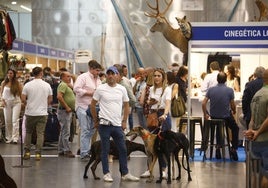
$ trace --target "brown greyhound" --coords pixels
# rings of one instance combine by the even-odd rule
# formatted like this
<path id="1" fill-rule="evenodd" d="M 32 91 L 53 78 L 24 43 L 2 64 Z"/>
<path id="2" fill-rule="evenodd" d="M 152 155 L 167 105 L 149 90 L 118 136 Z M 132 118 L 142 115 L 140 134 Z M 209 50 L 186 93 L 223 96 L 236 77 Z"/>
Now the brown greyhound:
<path id="1" fill-rule="evenodd" d="M 146 155 L 147 155 L 147 162 L 149 169 L 150 175 L 149 180 L 146 181 L 148 182 L 152 182 L 153 180 L 153 176 L 152 172 L 156 161 L 157 159 L 157 155 L 154 149 L 154 145 L 157 135 L 155 134 L 150 133 L 149 131 L 140 126 L 136 127 L 129 131 L 126 136 L 136 136 L 134 137 L 140 136 L 142 139 L 144 143 Z"/>

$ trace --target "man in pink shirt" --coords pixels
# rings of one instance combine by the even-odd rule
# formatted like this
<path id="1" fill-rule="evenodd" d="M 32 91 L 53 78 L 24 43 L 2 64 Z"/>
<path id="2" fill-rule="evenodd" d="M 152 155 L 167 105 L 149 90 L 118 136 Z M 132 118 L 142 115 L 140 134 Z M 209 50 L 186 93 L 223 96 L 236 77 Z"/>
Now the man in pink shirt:
<path id="1" fill-rule="evenodd" d="M 91 144 L 90 142 L 93 135 L 95 131 L 92 118 L 87 115 L 86 111 L 88 107 L 91 103 L 92 97 L 97 87 L 97 86 L 101 84 L 101 81 L 98 75 L 102 69 L 102 67 L 96 60 L 92 60 L 88 62 L 89 70 L 89 71 L 82 74 L 78 76 L 74 85 L 73 89 L 76 94 L 76 114 L 78 118 L 80 127 L 81 134 L 80 139 L 80 156 L 82 160 L 86 160 L 89 159 L 89 153 Z"/>

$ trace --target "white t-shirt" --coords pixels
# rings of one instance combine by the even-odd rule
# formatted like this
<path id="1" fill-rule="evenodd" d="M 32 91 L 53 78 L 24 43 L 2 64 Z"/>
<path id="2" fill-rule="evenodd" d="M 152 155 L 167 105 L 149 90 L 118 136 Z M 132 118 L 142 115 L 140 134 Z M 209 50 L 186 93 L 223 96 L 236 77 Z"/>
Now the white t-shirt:
<path id="1" fill-rule="evenodd" d="M 119 84 L 118 84 L 114 87 L 109 86 L 106 82 L 105 84 L 103 84 L 99 85 L 94 93 L 93 98 L 94 100 L 99 101 L 99 105 L 100 109 L 99 114 L 99 118 L 103 118 L 110 121 L 114 126 L 121 126 L 122 118 L 122 110 L 123 102 L 128 102 L 129 100 L 125 87 Z"/>
<path id="2" fill-rule="evenodd" d="M 162 92 L 162 86 L 161 88 L 157 88 L 154 93 L 154 86 L 153 86 L 149 88 L 151 89 L 150 90 L 149 99 L 152 98 L 156 99 L 158 102 L 158 103 L 151 106 L 151 109 L 158 109 L 156 108 L 161 109 L 165 109 L 165 103 L 166 105 L 165 101 L 167 100 L 171 100 L 171 89 L 170 87 L 166 87 L 162 96 L 162 97 L 161 97 Z M 160 100 L 160 96 L 161 98 L 161 101 L 158 100 Z M 159 108 L 158 107 L 159 104 Z"/>
<path id="3" fill-rule="evenodd" d="M 39 116 L 48 115 L 48 97 L 51 96 L 52 96 L 52 90 L 50 85 L 46 82 L 41 79 L 35 79 L 25 84 L 24 88 L 23 86 L 22 94 L 25 95 L 26 95 L 27 100 L 27 104 L 25 110 L 25 115 L 34 116 Z"/>

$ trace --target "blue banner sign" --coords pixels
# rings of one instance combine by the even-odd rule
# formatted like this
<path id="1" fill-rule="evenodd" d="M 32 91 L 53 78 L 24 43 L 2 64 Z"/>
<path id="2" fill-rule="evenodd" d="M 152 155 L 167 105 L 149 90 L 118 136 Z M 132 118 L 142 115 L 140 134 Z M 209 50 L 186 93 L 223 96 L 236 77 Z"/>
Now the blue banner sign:
<path id="1" fill-rule="evenodd" d="M 74 54 L 72 53 L 68 53 L 68 57 L 66 58 L 70 59 L 74 59 Z"/>
<path id="2" fill-rule="evenodd" d="M 23 42 L 22 41 L 14 40 L 12 46 L 12 50 L 23 51 Z"/>
<path id="3" fill-rule="evenodd" d="M 268 40 L 268 26 L 194 26 L 192 29 L 192 33 L 193 33 L 191 41 L 192 40 Z"/>
<path id="4" fill-rule="evenodd" d="M 48 56 L 48 48 L 40 46 L 37 46 L 38 54 Z"/>
<path id="5" fill-rule="evenodd" d="M 53 57 L 58 57 L 58 51 L 54 49 L 50 49 L 50 56 Z"/>
<path id="6" fill-rule="evenodd" d="M 66 57 L 66 52 L 62 51 L 59 51 L 59 57 L 62 58 L 66 58 L 67 56 Z"/>
<path id="7" fill-rule="evenodd" d="M 24 42 L 24 52 L 26 52 L 36 54 L 36 45 L 29 43 Z"/>

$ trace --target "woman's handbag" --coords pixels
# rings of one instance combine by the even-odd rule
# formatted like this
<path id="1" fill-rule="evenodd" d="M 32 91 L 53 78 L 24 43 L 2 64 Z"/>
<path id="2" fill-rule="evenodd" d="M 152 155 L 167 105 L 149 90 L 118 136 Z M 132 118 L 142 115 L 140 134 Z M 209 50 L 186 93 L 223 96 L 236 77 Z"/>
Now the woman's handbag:
<path id="1" fill-rule="evenodd" d="M 180 117 L 185 114 L 186 110 L 186 107 L 185 102 L 182 96 L 180 95 L 176 97 L 174 97 L 171 101 L 171 113 L 172 117 Z"/>
<path id="2" fill-rule="evenodd" d="M 158 123 L 159 124 L 157 112 L 152 112 L 148 114 L 147 117 L 147 127 L 149 128 L 158 127 Z"/>

